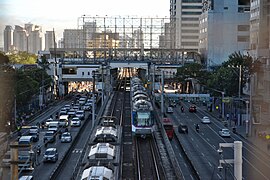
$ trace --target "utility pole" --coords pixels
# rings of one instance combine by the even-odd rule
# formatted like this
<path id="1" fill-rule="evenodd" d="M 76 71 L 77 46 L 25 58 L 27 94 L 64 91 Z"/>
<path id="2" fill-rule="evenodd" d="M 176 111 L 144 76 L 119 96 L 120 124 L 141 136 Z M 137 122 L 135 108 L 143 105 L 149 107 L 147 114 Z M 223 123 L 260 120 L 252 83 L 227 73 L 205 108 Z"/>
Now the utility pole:
<path id="1" fill-rule="evenodd" d="M 219 160 L 219 164 L 218 169 L 222 169 L 223 168 L 222 164 L 225 164 L 225 169 L 227 166 L 227 164 L 234 164 L 234 176 L 236 180 L 242 180 L 242 142 L 240 141 L 234 141 L 234 143 L 219 143 L 219 149 L 217 150 L 220 155 L 221 155 L 222 159 Z M 222 152 L 223 152 L 222 147 L 230 148 L 234 148 L 234 159 L 223 159 Z M 226 175 L 225 173 L 225 177 L 226 179 Z"/>
<path id="2" fill-rule="evenodd" d="M 92 71 L 93 85 L 92 100 L 92 130 L 94 128 L 95 120 L 95 100 L 96 102 L 95 95 L 95 70 Z"/>
<path id="3" fill-rule="evenodd" d="M 162 92 L 161 99 L 161 106 L 162 120 L 164 117 L 164 111 L 165 113 L 164 108 L 164 71 L 160 71 L 162 72 L 161 81 L 162 79 L 162 90 L 161 94 Z"/>

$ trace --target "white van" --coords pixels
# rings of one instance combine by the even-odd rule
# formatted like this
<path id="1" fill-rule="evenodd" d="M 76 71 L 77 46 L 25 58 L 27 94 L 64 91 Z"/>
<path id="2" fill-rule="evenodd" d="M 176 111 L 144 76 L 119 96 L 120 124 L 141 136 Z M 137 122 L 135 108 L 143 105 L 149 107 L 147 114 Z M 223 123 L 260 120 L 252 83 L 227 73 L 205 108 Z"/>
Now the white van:
<path id="1" fill-rule="evenodd" d="M 61 115 L 59 118 L 59 126 L 63 127 L 67 127 L 69 124 L 69 115 Z"/>

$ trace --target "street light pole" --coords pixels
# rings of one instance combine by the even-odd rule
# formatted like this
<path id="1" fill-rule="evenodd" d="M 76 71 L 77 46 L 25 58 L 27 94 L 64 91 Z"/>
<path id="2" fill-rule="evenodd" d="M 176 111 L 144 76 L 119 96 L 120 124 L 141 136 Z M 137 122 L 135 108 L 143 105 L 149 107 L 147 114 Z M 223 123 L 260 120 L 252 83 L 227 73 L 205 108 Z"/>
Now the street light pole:
<path id="1" fill-rule="evenodd" d="M 246 101 L 246 136 L 248 136 L 249 132 L 249 120 L 250 122 L 249 115 L 249 111 L 248 113 L 249 107 L 249 101 Z"/>
<path id="2" fill-rule="evenodd" d="M 94 128 L 95 120 L 95 70 L 93 70 L 92 73 L 93 83 L 92 98 L 92 130 Z"/>
<path id="3" fill-rule="evenodd" d="M 242 65 L 240 65 L 239 70 L 239 87 L 238 92 L 239 90 L 238 94 L 239 92 L 238 96 L 240 100 L 241 94 L 241 81 L 242 77 L 241 79 L 242 73 Z"/>

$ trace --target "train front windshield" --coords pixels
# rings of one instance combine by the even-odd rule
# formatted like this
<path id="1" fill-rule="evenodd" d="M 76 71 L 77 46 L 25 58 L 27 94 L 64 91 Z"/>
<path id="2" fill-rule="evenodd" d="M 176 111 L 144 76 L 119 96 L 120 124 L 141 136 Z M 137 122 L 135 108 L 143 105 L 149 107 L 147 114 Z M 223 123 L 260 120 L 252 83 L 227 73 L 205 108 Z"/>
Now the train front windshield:
<path id="1" fill-rule="evenodd" d="M 152 126 L 153 124 L 151 117 L 151 116 L 150 112 L 137 112 L 137 126 L 145 127 L 146 126 Z"/>

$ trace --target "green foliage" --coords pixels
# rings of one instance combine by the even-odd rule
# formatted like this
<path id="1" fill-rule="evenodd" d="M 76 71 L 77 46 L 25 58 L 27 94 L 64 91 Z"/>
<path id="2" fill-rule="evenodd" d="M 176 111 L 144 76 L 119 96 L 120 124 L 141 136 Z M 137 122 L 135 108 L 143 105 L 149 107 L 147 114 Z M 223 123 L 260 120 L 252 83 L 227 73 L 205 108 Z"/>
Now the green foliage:
<path id="1" fill-rule="evenodd" d="M 11 64 L 36 64 L 36 62 L 37 56 L 33 54 L 30 54 L 26 52 L 13 52 L 9 55 L 8 56 Z"/>
<path id="2" fill-rule="evenodd" d="M 44 69 L 40 69 L 36 68 L 38 69 L 23 70 L 25 71 L 19 70 L 16 73 L 16 91 L 17 101 L 19 105 L 22 105 L 28 102 L 34 95 L 38 95 L 40 90 L 40 87 L 44 86 L 44 89 L 48 88 L 50 85 L 52 81 L 51 77 L 48 75 Z"/>
<path id="3" fill-rule="evenodd" d="M 230 96 L 234 96 L 238 95 L 239 91 L 239 83 L 240 69 L 241 71 L 241 91 L 244 83 L 245 84 L 249 79 L 249 77 L 251 73 L 253 65 L 253 61 L 251 56 L 247 55 L 244 55 L 239 52 L 235 52 L 228 56 L 229 57 L 228 61 L 224 62 L 220 68 L 216 69 L 216 71 L 214 71 L 210 77 L 207 82 L 207 86 L 211 88 L 223 91 L 225 90 L 226 95 Z"/>
<path id="4" fill-rule="evenodd" d="M 203 68 L 204 68 L 201 64 L 195 63 L 190 63 L 192 64 L 187 64 L 182 67 L 178 68 L 177 71 L 176 75 L 177 79 L 181 82 L 184 82 L 186 78 L 194 78 L 201 82 L 201 83 L 205 84 L 207 80 L 209 75 L 210 75 L 210 72 L 205 71 Z"/>

